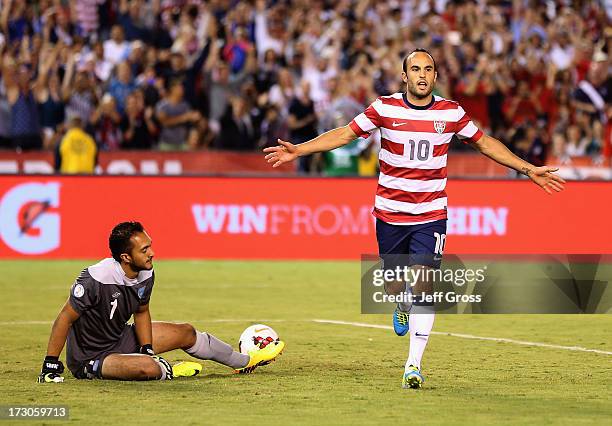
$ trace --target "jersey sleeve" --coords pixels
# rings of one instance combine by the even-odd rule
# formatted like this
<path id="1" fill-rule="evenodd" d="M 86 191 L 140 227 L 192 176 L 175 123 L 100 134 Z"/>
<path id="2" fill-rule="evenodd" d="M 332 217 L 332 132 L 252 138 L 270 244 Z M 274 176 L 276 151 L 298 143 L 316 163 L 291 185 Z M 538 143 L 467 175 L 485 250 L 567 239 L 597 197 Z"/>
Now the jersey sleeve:
<path id="1" fill-rule="evenodd" d="M 99 298 L 99 288 L 97 282 L 92 278 L 87 269 L 84 269 L 81 273 L 72 286 L 70 292 L 69 303 L 77 313 L 81 314 L 86 311 L 97 305 Z"/>
<path id="2" fill-rule="evenodd" d="M 468 143 L 476 142 L 482 137 L 483 133 L 472 121 L 468 115 L 462 107 L 459 105 L 457 109 L 458 113 L 458 120 L 456 124 L 456 128 L 455 133 L 460 140 L 467 144 Z"/>
<path id="3" fill-rule="evenodd" d="M 354 133 L 359 137 L 368 137 L 372 131 L 381 126 L 381 117 L 378 111 L 382 103 L 379 98 L 366 108 L 366 110 L 354 118 L 349 124 L 349 126 Z"/>
<path id="4" fill-rule="evenodd" d="M 151 296 L 154 284 L 155 275 L 153 271 L 152 276 L 148 279 L 145 281 L 145 285 L 143 288 L 143 292 L 142 297 L 139 297 L 139 302 L 140 306 L 148 304 L 150 301 Z"/>

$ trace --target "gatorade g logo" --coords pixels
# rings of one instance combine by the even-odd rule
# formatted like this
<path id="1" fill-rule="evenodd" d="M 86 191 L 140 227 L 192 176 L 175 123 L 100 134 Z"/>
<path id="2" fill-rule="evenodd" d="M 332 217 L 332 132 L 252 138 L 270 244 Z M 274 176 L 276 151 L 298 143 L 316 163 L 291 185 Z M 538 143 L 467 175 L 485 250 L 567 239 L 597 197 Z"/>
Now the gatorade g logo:
<path id="1" fill-rule="evenodd" d="M 60 217 L 58 213 L 49 212 L 49 209 L 59 207 L 59 194 L 60 184 L 52 181 L 51 183 L 30 183 L 17 185 L 4 194 L 0 202 L 0 236 L 6 245 L 18 252 L 24 254 L 43 254 L 58 248 L 60 244 Z"/>

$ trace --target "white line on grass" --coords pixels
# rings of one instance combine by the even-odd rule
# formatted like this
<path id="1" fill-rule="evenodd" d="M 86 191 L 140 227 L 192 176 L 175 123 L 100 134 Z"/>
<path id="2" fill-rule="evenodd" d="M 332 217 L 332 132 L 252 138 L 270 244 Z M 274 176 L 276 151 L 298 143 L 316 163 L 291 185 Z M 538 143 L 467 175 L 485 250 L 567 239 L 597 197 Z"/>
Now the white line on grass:
<path id="1" fill-rule="evenodd" d="M 607 355 L 612 355 L 612 352 L 575 346 L 565 346 L 536 342 L 531 342 L 505 338 L 487 337 L 465 334 L 445 332 L 436 331 L 432 331 L 431 334 L 449 336 L 467 339 L 482 340 L 509 343 L 527 346 L 544 347 L 546 348 L 585 352 L 589 352 Z M 343 325 L 347 325 L 356 327 L 360 327 L 392 330 L 393 327 L 385 325 L 381 325 L 355 322 L 319 319 L 314 319 L 313 322 L 320 323 Z"/>
<path id="2" fill-rule="evenodd" d="M 203 322 L 226 323 L 237 323 L 246 322 L 255 323 L 282 322 L 286 322 L 286 320 L 282 319 L 246 319 L 221 319 L 199 320 L 174 320 L 171 322 Z"/>

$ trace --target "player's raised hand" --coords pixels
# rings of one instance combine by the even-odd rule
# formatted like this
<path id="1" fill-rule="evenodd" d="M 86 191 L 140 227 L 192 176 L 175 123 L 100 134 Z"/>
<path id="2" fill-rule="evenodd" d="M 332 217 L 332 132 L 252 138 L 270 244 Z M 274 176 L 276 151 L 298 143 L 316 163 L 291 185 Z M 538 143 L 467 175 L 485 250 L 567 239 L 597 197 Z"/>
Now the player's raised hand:
<path id="1" fill-rule="evenodd" d="M 294 160 L 298 157 L 297 148 L 295 145 L 289 142 L 278 139 L 278 146 L 265 148 L 263 151 L 268 153 L 265 157 L 268 163 L 273 163 L 273 167 L 277 167 L 284 163 L 289 162 Z"/>
<path id="2" fill-rule="evenodd" d="M 534 168 L 528 175 L 531 180 L 538 185 L 544 189 L 548 194 L 552 194 L 553 191 L 560 192 L 565 188 L 563 184 L 567 182 L 559 176 L 553 173 L 559 170 L 556 168 L 547 166 L 543 166 Z"/>

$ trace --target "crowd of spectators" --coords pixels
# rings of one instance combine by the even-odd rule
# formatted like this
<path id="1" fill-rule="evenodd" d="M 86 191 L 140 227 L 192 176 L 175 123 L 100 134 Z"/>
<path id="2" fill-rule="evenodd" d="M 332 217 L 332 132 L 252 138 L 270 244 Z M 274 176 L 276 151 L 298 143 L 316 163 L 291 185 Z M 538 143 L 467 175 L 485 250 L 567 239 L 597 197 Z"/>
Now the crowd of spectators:
<path id="1" fill-rule="evenodd" d="M 400 78 L 402 58 L 416 47 L 428 48 L 436 60 L 438 77 L 435 94 L 458 101 L 480 127 L 509 145 L 516 152 L 538 165 L 551 155 L 565 160 L 589 154 L 596 159 L 608 154 L 612 120 L 610 64 L 609 56 L 612 45 L 611 11 L 603 1 L 465 0 L 328 0 L 242 1 L 220 0 L 50 0 L 30 1 L 0 0 L 0 147 L 16 149 L 57 149 L 67 130 L 77 124 L 93 137 L 99 150 L 140 149 L 179 150 L 220 149 L 249 151 L 275 144 L 278 137 L 299 143 L 335 126 L 345 124 L 378 96 L 405 90 Z M 354 166 L 370 174 L 375 141 L 362 141 L 347 153 L 358 158 Z M 306 159 L 299 166 L 303 172 L 317 172 L 336 160 L 331 156 Z"/>

